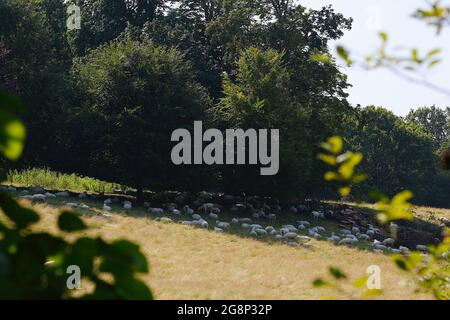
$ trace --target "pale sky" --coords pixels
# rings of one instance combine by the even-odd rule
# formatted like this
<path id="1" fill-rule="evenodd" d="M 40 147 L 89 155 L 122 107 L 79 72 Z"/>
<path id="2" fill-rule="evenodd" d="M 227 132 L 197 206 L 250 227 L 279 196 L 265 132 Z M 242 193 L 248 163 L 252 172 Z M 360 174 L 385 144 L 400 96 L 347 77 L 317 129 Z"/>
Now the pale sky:
<path id="1" fill-rule="evenodd" d="M 440 56 L 443 61 L 434 68 L 426 70 L 426 76 L 428 81 L 450 90 L 450 27 L 445 28 L 438 37 L 435 28 L 429 26 L 424 22 L 411 17 L 412 13 L 420 7 L 425 8 L 425 1 L 413 0 L 297 0 L 302 5 L 309 8 L 319 9 L 325 5 L 331 4 L 337 12 L 354 19 L 352 30 L 341 39 L 331 45 L 342 44 L 355 53 L 356 57 L 365 55 L 374 51 L 380 42 L 378 34 L 381 30 L 387 32 L 392 43 L 392 48 L 399 46 L 409 48 L 417 47 L 422 55 L 437 47 L 443 50 Z M 412 83 L 397 76 L 387 70 L 368 71 L 355 67 L 350 68 L 344 67 L 343 71 L 349 76 L 349 82 L 354 86 L 349 91 L 349 101 L 354 105 L 359 104 L 363 106 L 370 105 L 382 106 L 393 111 L 396 115 L 406 115 L 411 108 L 434 104 L 440 107 L 450 106 L 450 96 L 429 89 L 423 86 Z M 450 1 L 443 1 L 443 3 L 449 3 Z"/>

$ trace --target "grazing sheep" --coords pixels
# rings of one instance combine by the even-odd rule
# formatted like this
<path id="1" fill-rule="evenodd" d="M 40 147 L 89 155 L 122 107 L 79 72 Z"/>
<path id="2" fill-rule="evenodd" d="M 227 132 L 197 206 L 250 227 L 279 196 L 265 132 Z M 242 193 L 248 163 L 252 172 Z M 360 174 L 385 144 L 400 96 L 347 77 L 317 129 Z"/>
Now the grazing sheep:
<path id="1" fill-rule="evenodd" d="M 34 194 L 32 197 L 33 200 L 38 201 L 45 201 L 46 197 L 44 194 Z"/>
<path id="2" fill-rule="evenodd" d="M 173 212 L 171 213 L 178 216 L 182 215 L 181 214 L 180 210 L 176 209 L 174 209 L 170 212 Z"/>
<path id="3" fill-rule="evenodd" d="M 239 219 L 235 218 L 234 217 L 231 221 L 231 223 L 236 224 L 238 224 L 239 223 Z"/>
<path id="4" fill-rule="evenodd" d="M 411 250 L 407 247 L 403 246 L 399 246 L 399 250 L 403 253 L 409 253 L 410 251 Z"/>
<path id="5" fill-rule="evenodd" d="M 428 250 L 427 246 L 423 245 L 416 245 L 416 250 L 424 252 L 428 252 Z"/>
<path id="6" fill-rule="evenodd" d="M 111 204 L 112 203 L 112 199 L 108 198 L 109 199 L 104 200 L 104 204 Z"/>
<path id="7" fill-rule="evenodd" d="M 306 226 L 310 226 L 310 222 L 306 221 L 299 221 L 296 223 Z"/>
<path id="8" fill-rule="evenodd" d="M 334 231 L 331 236 L 328 238 L 326 239 L 331 242 L 336 242 L 340 241 L 340 237 L 335 235 Z"/>
<path id="9" fill-rule="evenodd" d="M 242 218 L 238 220 L 240 221 L 238 222 L 245 223 L 252 223 L 252 219 L 248 218 Z"/>
<path id="10" fill-rule="evenodd" d="M 267 235 L 268 233 L 266 230 L 262 229 L 254 229 L 255 232 L 259 235 Z"/>
<path id="11" fill-rule="evenodd" d="M 346 229 L 342 229 L 340 230 L 341 234 L 351 234 L 352 232 L 350 230 Z"/>
<path id="12" fill-rule="evenodd" d="M 385 251 L 389 250 L 389 248 L 381 244 L 375 244 L 372 246 L 376 249 L 380 250 Z"/>
<path id="13" fill-rule="evenodd" d="M 219 214 L 221 212 L 220 208 L 216 207 L 213 207 L 212 209 L 212 213 Z"/>
<path id="14" fill-rule="evenodd" d="M 244 224 L 241 224 L 241 227 L 246 229 L 251 227 L 250 226 L 250 225 L 246 223 L 242 223 Z"/>
<path id="15" fill-rule="evenodd" d="M 373 237 L 375 235 L 375 231 L 372 229 L 370 229 L 366 231 L 366 235 L 370 236 L 368 237 Z"/>
<path id="16" fill-rule="evenodd" d="M 271 233 L 269 234 L 273 235 L 277 235 L 279 233 L 275 230 L 273 230 L 269 232 Z"/>
<path id="17" fill-rule="evenodd" d="M 216 220 L 219 218 L 217 214 L 211 212 L 209 215 L 210 218 Z"/>
<path id="18" fill-rule="evenodd" d="M 390 251 L 394 253 L 399 253 L 402 252 L 398 249 L 390 248 Z"/>
<path id="19" fill-rule="evenodd" d="M 51 198 L 56 198 L 56 195 L 52 193 L 48 192 L 46 192 L 45 195 L 46 197 Z"/>
<path id="20" fill-rule="evenodd" d="M 358 227 L 354 226 L 353 228 L 352 226 L 352 232 L 355 233 L 355 234 L 360 232 L 360 229 Z"/>
<path id="21" fill-rule="evenodd" d="M 65 205 L 73 209 L 75 209 L 79 208 L 79 205 L 75 203 L 72 203 L 68 202 L 70 203 L 65 203 Z M 106 210 L 108 209 L 103 209 Z"/>
<path id="22" fill-rule="evenodd" d="M 123 204 L 123 208 L 126 209 L 132 209 L 132 203 L 129 201 L 124 201 Z"/>
<path id="23" fill-rule="evenodd" d="M 315 228 L 319 231 L 317 232 L 324 232 L 327 230 L 325 228 L 321 226 L 318 226 Z"/>
<path id="24" fill-rule="evenodd" d="M 183 225 L 192 225 L 192 221 L 180 221 L 179 223 Z"/>
<path id="25" fill-rule="evenodd" d="M 252 216 L 253 219 L 257 219 L 257 221 L 260 217 L 260 214 L 258 213 L 253 213 Z"/>
<path id="26" fill-rule="evenodd" d="M 290 211 L 293 213 L 298 213 L 298 209 L 293 206 L 290 208 Z"/>
<path id="27" fill-rule="evenodd" d="M 209 226 L 208 222 L 202 219 L 198 220 L 196 220 L 192 221 L 192 224 L 206 229 L 206 228 L 210 227 Z"/>
<path id="28" fill-rule="evenodd" d="M 216 226 L 220 228 L 225 230 L 230 228 L 231 224 L 230 226 L 230 223 L 224 222 L 216 221 Z"/>
<path id="29" fill-rule="evenodd" d="M 305 230 L 306 228 L 304 225 L 301 224 L 296 228 L 300 230 Z"/>
<path id="30" fill-rule="evenodd" d="M 281 228 L 280 231 L 281 234 L 284 235 L 290 232 L 291 231 L 287 228 Z"/>
<path id="31" fill-rule="evenodd" d="M 322 218 L 324 218 L 324 213 L 319 211 L 312 211 L 313 218 L 317 220 L 317 219 Z"/>
<path id="32" fill-rule="evenodd" d="M 257 237 L 257 234 L 253 229 L 250 233 L 251 236 L 256 237 Z"/>
<path id="33" fill-rule="evenodd" d="M 369 241 L 370 239 L 370 237 L 366 234 L 359 234 L 358 237 L 360 240 L 364 240 Z"/>
<path id="34" fill-rule="evenodd" d="M 82 204 L 78 207 L 81 209 L 90 209 L 90 207 L 89 206 L 85 204 Z"/>
<path id="35" fill-rule="evenodd" d="M 379 249 L 374 249 L 373 252 L 381 254 L 385 252 L 384 251 Z"/>
<path id="36" fill-rule="evenodd" d="M 192 217 L 192 219 L 197 221 L 202 220 L 202 217 L 198 214 L 193 214 Z"/>
<path id="37" fill-rule="evenodd" d="M 166 223 L 171 223 L 174 221 L 171 219 L 166 217 L 162 217 L 158 220 L 161 222 Z"/>
<path id="38" fill-rule="evenodd" d="M 149 209 L 148 207 L 148 212 L 153 213 L 159 214 L 164 213 L 164 210 L 161 208 L 154 208 L 150 207 Z"/>
<path id="39" fill-rule="evenodd" d="M 311 238 L 307 236 L 298 236 L 297 238 L 298 240 L 303 242 L 305 243 L 311 241 Z"/>
<path id="40" fill-rule="evenodd" d="M 296 242 L 288 242 L 286 243 L 288 246 L 297 247 L 300 245 Z"/>
<path id="41" fill-rule="evenodd" d="M 299 235 L 293 232 L 289 232 L 283 235 L 285 236 L 282 236 L 286 239 L 288 239 L 295 240 L 298 236 Z"/>
<path id="42" fill-rule="evenodd" d="M 61 191 L 63 192 L 58 192 L 54 194 L 57 195 L 55 196 L 66 197 L 70 196 L 69 192 L 65 191 Z"/>
<path id="43" fill-rule="evenodd" d="M 225 231 L 223 229 L 216 227 L 214 227 L 214 231 L 219 233 L 223 233 Z"/>
<path id="44" fill-rule="evenodd" d="M 249 226 L 253 229 L 263 229 L 261 225 L 259 224 L 252 224 Z"/>
<path id="45" fill-rule="evenodd" d="M 272 232 L 270 231 L 275 230 L 275 228 L 271 226 L 268 226 L 264 229 L 268 232 Z"/>
<path id="46" fill-rule="evenodd" d="M 104 204 L 102 209 L 106 211 L 110 211 L 113 209 L 111 207 L 106 204 Z"/>
<path id="47" fill-rule="evenodd" d="M 283 240 L 283 236 L 278 234 L 276 236 L 275 234 L 275 239 L 278 240 Z"/>
<path id="48" fill-rule="evenodd" d="M 393 246 L 395 242 L 395 240 L 391 238 L 387 238 L 383 240 L 381 244 L 387 246 Z"/>
<path id="49" fill-rule="evenodd" d="M 187 205 L 186 204 L 183 208 L 183 212 L 186 214 L 190 215 L 194 214 L 194 210 L 192 209 Z"/>

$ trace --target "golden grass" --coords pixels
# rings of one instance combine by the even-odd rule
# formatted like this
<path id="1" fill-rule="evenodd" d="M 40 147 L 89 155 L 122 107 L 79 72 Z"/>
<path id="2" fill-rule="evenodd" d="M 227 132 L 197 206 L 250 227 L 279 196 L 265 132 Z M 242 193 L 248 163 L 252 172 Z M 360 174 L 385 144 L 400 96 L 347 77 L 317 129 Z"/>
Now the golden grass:
<path id="1" fill-rule="evenodd" d="M 325 296 L 332 296 L 339 299 L 357 299 L 361 297 L 348 283 L 343 286 L 345 293 L 313 288 L 311 284 L 314 279 L 327 275 L 327 266 L 338 266 L 352 279 L 362 276 L 369 265 L 378 265 L 381 269 L 383 295 L 377 298 L 386 299 L 427 299 L 431 296 L 414 294 L 414 287 L 405 284 L 407 279 L 404 273 L 395 267 L 389 256 L 343 247 L 338 247 L 324 241 L 312 241 L 316 249 L 294 248 L 279 243 L 272 244 L 229 234 L 221 234 L 172 223 L 167 224 L 140 217 L 133 217 L 115 213 L 112 220 L 95 217 L 84 217 L 85 222 L 90 226 L 90 230 L 82 234 L 100 235 L 109 240 L 124 238 L 137 242 L 150 261 L 151 272 L 142 278 L 148 283 L 157 299 L 319 299 Z M 34 206 L 43 217 L 36 228 L 55 232 L 56 208 L 42 204 Z"/>

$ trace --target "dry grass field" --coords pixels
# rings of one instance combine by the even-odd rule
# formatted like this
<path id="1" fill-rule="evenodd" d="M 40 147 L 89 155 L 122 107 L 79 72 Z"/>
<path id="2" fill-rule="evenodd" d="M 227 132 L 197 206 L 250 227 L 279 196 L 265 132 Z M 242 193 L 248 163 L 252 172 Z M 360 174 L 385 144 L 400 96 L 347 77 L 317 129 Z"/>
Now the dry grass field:
<path id="1" fill-rule="evenodd" d="M 118 209 L 110 213 L 112 218 L 84 215 L 84 220 L 91 227 L 87 232 L 79 234 L 100 235 L 109 240 L 123 238 L 137 242 L 149 260 L 151 272 L 143 278 L 152 290 L 156 299 L 322 299 L 326 297 L 332 297 L 336 299 L 361 299 L 361 292 L 353 288 L 350 281 L 344 282 L 340 291 L 313 288 L 312 281 L 318 277 L 326 276 L 328 266 L 336 266 L 342 269 L 351 280 L 361 277 L 369 265 L 378 265 L 381 269 L 381 277 L 383 293 L 378 299 L 428 299 L 432 296 L 414 293 L 414 287 L 408 283 L 406 275 L 394 265 L 390 256 L 382 254 L 376 254 L 360 248 L 350 248 L 334 245 L 326 241 L 312 240 L 313 249 L 290 247 L 281 243 L 266 242 L 252 239 L 238 234 L 221 234 L 178 224 L 157 222 L 142 212 L 137 214 L 134 208 L 133 213 Z M 54 203 L 34 205 L 41 215 L 41 221 L 36 228 L 56 232 L 55 223 L 59 205 Z M 25 204 L 30 205 L 26 200 L 20 200 Z"/>

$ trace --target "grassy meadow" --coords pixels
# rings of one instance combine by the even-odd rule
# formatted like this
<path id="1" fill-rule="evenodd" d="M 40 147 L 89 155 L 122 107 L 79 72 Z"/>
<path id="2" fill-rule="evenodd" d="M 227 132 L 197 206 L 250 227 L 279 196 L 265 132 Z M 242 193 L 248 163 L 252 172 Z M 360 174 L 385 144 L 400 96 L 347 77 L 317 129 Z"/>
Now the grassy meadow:
<path id="1" fill-rule="evenodd" d="M 140 245 L 150 264 L 150 273 L 143 278 L 149 286 L 157 299 L 348 299 L 362 299 L 361 292 L 351 286 L 352 281 L 364 275 L 368 266 L 377 264 L 381 269 L 383 294 L 377 299 L 427 299 L 431 296 L 414 293 L 415 287 L 408 282 L 407 274 L 395 267 L 390 255 L 374 253 L 363 247 L 351 248 L 343 246 L 336 246 L 326 241 L 311 240 L 312 248 L 292 247 L 267 239 L 252 239 L 241 229 L 236 227 L 225 233 L 218 233 L 211 231 L 173 223 L 154 222 L 156 216 L 146 212 L 143 208 L 123 209 L 120 204 L 112 205 L 112 211 L 106 212 L 102 210 L 102 202 L 91 200 L 66 197 L 65 202 L 85 203 L 91 207 L 87 210 L 79 210 L 89 227 L 88 231 L 82 232 L 78 235 L 100 236 L 110 240 L 122 238 L 133 241 Z M 22 204 L 33 207 L 41 214 L 41 220 L 36 228 L 41 231 L 58 232 L 56 228 L 56 212 L 65 205 L 60 198 L 55 198 L 44 204 L 32 204 L 27 200 L 21 200 Z M 315 278 L 326 276 L 329 265 L 339 267 L 347 274 L 349 281 L 342 281 L 342 286 L 337 290 L 313 288 L 312 283 Z M 328 231 L 339 228 L 328 221 L 322 220 L 316 224 L 324 225 Z M 293 219 L 289 214 L 273 226 L 278 226 Z M 221 219 L 226 221 L 232 216 L 222 212 Z M 89 291 L 90 285 L 84 282 L 82 290 Z M 450 218 L 450 210 L 440 212 Z M 97 213 L 108 213 L 106 217 Z"/>

